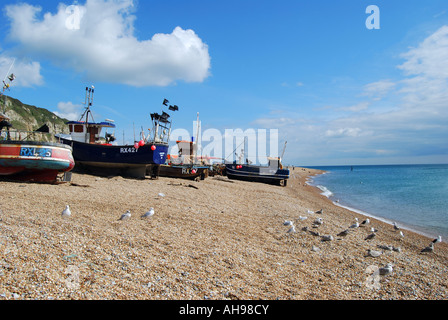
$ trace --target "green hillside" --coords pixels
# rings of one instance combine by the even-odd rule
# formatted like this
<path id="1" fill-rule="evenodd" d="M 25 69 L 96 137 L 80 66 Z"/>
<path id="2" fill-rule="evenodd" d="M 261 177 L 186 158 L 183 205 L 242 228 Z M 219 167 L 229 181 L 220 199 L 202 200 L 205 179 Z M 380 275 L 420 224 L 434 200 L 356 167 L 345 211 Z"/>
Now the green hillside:
<path id="1" fill-rule="evenodd" d="M 0 111 L 6 114 L 10 118 L 10 122 L 13 126 L 13 129 L 28 131 L 34 131 L 46 124 L 49 128 L 51 133 L 68 133 L 68 128 L 66 124 L 68 120 L 59 117 L 46 109 L 22 103 L 20 100 L 7 96 L 6 97 L 6 109 L 4 105 L 5 96 L 2 96 L 0 106 L 1 106 Z"/>

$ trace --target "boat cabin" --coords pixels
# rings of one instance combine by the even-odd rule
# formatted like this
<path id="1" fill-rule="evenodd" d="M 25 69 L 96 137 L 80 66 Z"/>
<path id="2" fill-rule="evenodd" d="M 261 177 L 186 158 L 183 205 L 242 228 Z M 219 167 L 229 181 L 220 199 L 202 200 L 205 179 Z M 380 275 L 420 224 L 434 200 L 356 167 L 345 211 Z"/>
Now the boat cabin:
<path id="1" fill-rule="evenodd" d="M 283 169 L 280 158 L 276 157 L 268 157 L 268 167 L 273 168 Z"/>
<path id="2" fill-rule="evenodd" d="M 100 143 L 100 137 L 102 128 L 116 128 L 115 124 L 110 122 L 92 123 L 88 123 L 80 121 L 72 121 L 67 123 L 72 140 L 91 144 Z M 106 134 L 106 143 L 111 143 L 110 139 L 114 136 Z"/>

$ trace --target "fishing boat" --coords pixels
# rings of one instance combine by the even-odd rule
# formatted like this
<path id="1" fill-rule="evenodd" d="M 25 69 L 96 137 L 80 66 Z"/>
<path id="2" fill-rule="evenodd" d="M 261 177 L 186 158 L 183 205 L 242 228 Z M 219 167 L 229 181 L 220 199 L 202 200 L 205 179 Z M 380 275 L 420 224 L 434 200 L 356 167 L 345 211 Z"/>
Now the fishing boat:
<path id="1" fill-rule="evenodd" d="M 289 169 L 284 169 L 281 163 L 280 158 L 268 158 L 268 166 L 263 166 L 247 164 L 226 163 L 226 174 L 229 179 L 241 180 L 255 182 L 261 182 L 270 184 L 274 184 L 282 186 L 286 186 L 290 174 Z"/>
<path id="2" fill-rule="evenodd" d="M 229 179 L 249 181 L 252 182 L 259 182 L 278 185 L 285 187 L 290 175 L 290 170 L 282 167 L 281 158 L 285 152 L 286 144 L 281 157 L 268 157 L 268 166 L 254 165 L 250 164 L 248 160 L 244 163 L 238 163 L 235 161 L 232 163 L 225 163 L 225 173 Z"/>
<path id="3" fill-rule="evenodd" d="M 73 121 L 67 122 L 69 129 L 69 134 L 58 134 L 57 136 L 64 143 L 71 146 L 77 169 L 96 175 L 113 175 L 115 174 L 137 178 L 145 178 L 149 166 L 151 177 L 154 177 L 153 173 L 157 173 L 159 166 L 165 163 L 168 152 L 169 142 L 171 127 L 170 115 L 164 111 L 160 114 L 156 113 L 150 114 L 152 123 L 152 129 L 146 138 L 143 133 L 141 141 L 135 141 L 134 145 L 117 145 L 115 135 L 106 131 L 104 138 L 100 136 L 103 129 L 112 129 L 116 128 L 113 120 L 106 119 L 104 122 L 95 122 L 90 108 L 93 103 L 94 87 L 90 88 L 86 87 L 86 109 L 79 121 Z M 169 106 L 169 110 L 174 111 L 178 110 L 178 106 Z M 167 106 L 169 101 L 165 99 L 162 104 Z"/>
<path id="4" fill-rule="evenodd" d="M 159 170 L 159 175 L 165 177 L 188 179 L 197 180 L 195 181 L 203 180 L 209 176 L 209 166 L 204 159 L 201 159 L 196 156 L 197 145 L 192 141 L 180 140 L 176 142 L 178 146 L 178 155 L 168 155 L 166 163 L 160 166 Z"/>
<path id="5" fill-rule="evenodd" d="M 9 88 L 9 83 L 4 82 L 3 94 L 4 96 L 5 108 L 4 113 L 0 113 L 0 176 L 12 180 L 32 182 L 55 183 L 70 180 L 71 175 L 66 174 L 74 168 L 75 164 L 72 154 L 72 148 L 64 144 L 57 142 L 46 141 L 43 136 L 49 134 L 44 130 L 38 130 L 30 132 L 14 129 L 10 122 L 10 118 L 6 115 L 6 95 L 4 95 L 4 90 Z M 13 74 L 8 78 L 11 82 L 15 78 Z"/>

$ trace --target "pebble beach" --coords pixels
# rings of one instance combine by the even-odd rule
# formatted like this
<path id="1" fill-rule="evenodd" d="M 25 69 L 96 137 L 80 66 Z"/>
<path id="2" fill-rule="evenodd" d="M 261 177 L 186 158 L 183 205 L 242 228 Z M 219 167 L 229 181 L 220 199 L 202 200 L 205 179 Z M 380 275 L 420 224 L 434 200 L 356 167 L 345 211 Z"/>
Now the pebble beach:
<path id="1" fill-rule="evenodd" d="M 315 188 L 306 183 L 308 178 L 321 172 L 317 170 L 295 167 L 286 187 L 232 180 L 221 176 L 210 177 L 200 182 L 170 178 L 148 179 L 139 180 L 120 177 L 102 177 L 73 173 L 71 182 L 57 185 L 0 181 L 0 300 L 390 300 L 444 300 L 448 298 L 448 247 L 444 241 L 435 244 L 433 252 L 421 252 L 433 239 L 401 228 L 404 237 L 391 225 L 370 217 L 370 225 L 349 228 L 357 220 L 360 224 L 366 217 L 335 205 Z M 67 204 L 72 214 L 68 218 L 60 215 Z M 392 264 L 392 271 L 386 274 L 379 271 L 388 264 Z M 140 217 L 152 207 L 155 215 L 148 218 Z M 128 209 L 132 216 L 126 220 L 118 220 Z M 378 231 L 368 240 L 372 227 Z M 285 221 L 291 221 L 295 227 L 285 225 Z M 322 224 L 314 223 L 320 217 Z M 347 229 L 348 235 L 339 234 Z"/>

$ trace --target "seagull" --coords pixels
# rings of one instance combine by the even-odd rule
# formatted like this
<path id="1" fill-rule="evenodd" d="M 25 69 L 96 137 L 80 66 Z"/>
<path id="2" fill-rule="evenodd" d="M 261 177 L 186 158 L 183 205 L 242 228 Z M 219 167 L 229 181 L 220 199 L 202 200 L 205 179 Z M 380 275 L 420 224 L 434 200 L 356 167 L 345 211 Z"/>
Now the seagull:
<path id="1" fill-rule="evenodd" d="M 131 214 L 129 210 L 127 210 L 126 213 L 125 213 L 118 219 L 121 220 L 128 220 L 131 216 Z"/>
<path id="2" fill-rule="evenodd" d="M 288 233 L 295 233 L 296 232 L 295 227 L 293 224 L 291 227 L 287 232 Z"/>
<path id="3" fill-rule="evenodd" d="M 349 229 L 345 229 L 347 230 L 341 231 L 341 232 L 336 235 L 338 236 L 344 236 L 348 235 L 349 231 Z"/>
<path id="4" fill-rule="evenodd" d="M 305 217 L 299 216 L 298 220 L 303 221 L 307 219 L 309 217 Z"/>
<path id="5" fill-rule="evenodd" d="M 293 222 L 289 220 L 286 220 L 283 224 L 283 225 L 288 226 L 293 226 Z"/>
<path id="6" fill-rule="evenodd" d="M 396 222 L 393 223 L 394 229 L 395 230 L 400 230 L 400 229 L 396 223 Z"/>
<path id="7" fill-rule="evenodd" d="M 143 216 L 142 214 L 141 218 L 148 218 L 153 216 L 154 214 L 154 209 L 152 206 L 149 211 L 147 211 Z"/>
<path id="8" fill-rule="evenodd" d="M 355 223 L 350 226 L 350 228 L 358 228 L 359 226 L 358 218 L 355 218 Z"/>
<path id="9" fill-rule="evenodd" d="M 334 240 L 333 236 L 331 235 L 324 235 L 320 238 L 322 238 L 322 241 L 330 241 Z"/>
<path id="10" fill-rule="evenodd" d="M 434 250 L 434 243 L 431 242 L 429 246 L 424 248 L 424 249 L 421 250 L 421 253 L 428 252 L 433 252 Z"/>
<path id="11" fill-rule="evenodd" d="M 369 240 L 373 239 L 376 235 L 376 233 L 372 233 L 368 235 L 364 240 Z"/>
<path id="12" fill-rule="evenodd" d="M 373 232 L 378 232 L 378 229 L 376 229 L 373 227 L 371 227 L 370 231 Z"/>
<path id="13" fill-rule="evenodd" d="M 370 219 L 368 218 L 364 220 L 361 224 L 362 226 L 366 225 L 370 223 Z"/>
<path id="14" fill-rule="evenodd" d="M 312 223 L 315 225 L 322 225 L 323 223 L 323 219 L 322 218 L 318 218 Z"/>
<path id="15" fill-rule="evenodd" d="M 308 215 L 309 214 L 313 214 L 315 212 L 308 209 L 307 210 Z"/>
<path id="16" fill-rule="evenodd" d="M 393 269 L 392 267 L 393 267 L 392 263 L 387 263 L 385 267 L 379 268 L 379 274 L 384 276 L 388 275 L 392 273 Z"/>
<path id="17" fill-rule="evenodd" d="M 374 257 L 379 257 L 382 253 L 381 251 L 377 251 L 369 249 L 368 250 L 368 255 Z"/>
<path id="18" fill-rule="evenodd" d="M 402 231 L 400 229 L 399 235 L 400 233 L 401 239 L 404 238 L 404 235 Z"/>
<path id="19" fill-rule="evenodd" d="M 323 209 L 321 209 L 317 211 L 314 213 L 321 214 L 323 213 Z"/>
<path id="20" fill-rule="evenodd" d="M 69 206 L 70 205 L 66 205 L 65 209 L 62 212 L 62 217 L 67 217 L 71 216 L 71 212 Z"/>
<path id="21" fill-rule="evenodd" d="M 442 238 L 440 234 L 438 237 L 438 238 L 435 239 L 431 242 L 434 244 L 442 242 Z"/>

